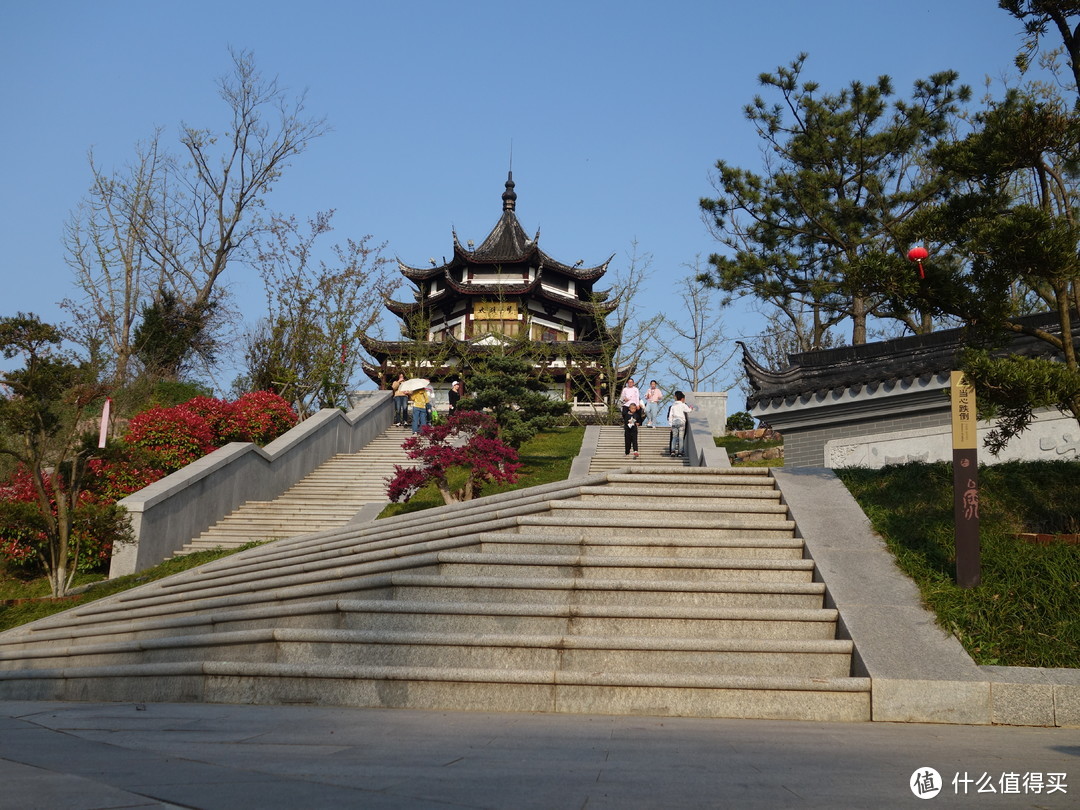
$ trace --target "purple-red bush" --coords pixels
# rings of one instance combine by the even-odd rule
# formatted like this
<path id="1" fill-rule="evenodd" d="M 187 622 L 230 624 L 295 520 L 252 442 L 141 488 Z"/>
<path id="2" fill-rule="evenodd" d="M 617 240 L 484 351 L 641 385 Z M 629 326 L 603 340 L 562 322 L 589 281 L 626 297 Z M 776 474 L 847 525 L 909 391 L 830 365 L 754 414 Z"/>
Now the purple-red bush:
<path id="1" fill-rule="evenodd" d="M 447 504 L 470 500 L 479 496 L 486 483 L 515 483 L 521 466 L 516 451 L 499 439 L 499 429 L 494 417 L 481 412 L 465 411 L 448 418 L 444 424 L 426 426 L 419 435 L 409 438 L 403 445 L 408 457 L 421 463 L 412 467 L 395 466 L 395 475 L 388 480 L 387 493 L 390 500 L 396 502 L 409 500 L 423 484 L 433 481 Z M 452 469 L 461 469 L 466 475 L 464 486 L 452 490 L 447 477 Z"/>

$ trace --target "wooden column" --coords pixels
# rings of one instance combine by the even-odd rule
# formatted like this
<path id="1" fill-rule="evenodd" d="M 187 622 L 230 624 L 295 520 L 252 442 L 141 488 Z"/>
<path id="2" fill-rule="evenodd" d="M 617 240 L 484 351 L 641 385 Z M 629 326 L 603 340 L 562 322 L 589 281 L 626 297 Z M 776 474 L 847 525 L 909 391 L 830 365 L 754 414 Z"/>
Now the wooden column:
<path id="1" fill-rule="evenodd" d="M 950 380 L 951 386 L 954 506 L 957 584 L 965 588 L 975 587 L 981 582 L 981 554 L 979 534 L 979 511 L 977 430 L 975 391 L 960 371 L 952 371 Z"/>

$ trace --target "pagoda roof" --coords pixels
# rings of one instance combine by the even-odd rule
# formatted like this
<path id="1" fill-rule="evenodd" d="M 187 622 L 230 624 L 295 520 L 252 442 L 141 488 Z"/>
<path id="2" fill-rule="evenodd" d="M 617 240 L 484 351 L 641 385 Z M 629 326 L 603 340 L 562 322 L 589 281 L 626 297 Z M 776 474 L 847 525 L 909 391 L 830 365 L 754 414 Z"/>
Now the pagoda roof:
<path id="1" fill-rule="evenodd" d="M 530 341 L 530 351 L 535 352 L 538 348 L 546 348 L 551 355 L 562 355 L 570 352 L 585 356 L 594 356 L 602 354 L 605 345 L 600 341 L 558 341 L 552 342 Z M 361 336 L 360 341 L 365 350 L 379 360 L 407 353 L 414 354 L 418 341 L 390 341 Z M 461 341 L 449 335 L 444 342 L 435 345 L 448 347 L 450 354 L 465 355 L 482 355 L 492 349 L 491 335 L 485 335 Z"/>
<path id="2" fill-rule="evenodd" d="M 468 249 L 460 244 L 456 231 L 452 231 L 453 257 L 439 265 L 432 258 L 430 267 L 424 268 L 411 266 L 398 259 L 399 269 L 405 277 L 413 281 L 423 281 L 443 276 L 450 282 L 452 271 L 462 267 L 482 265 L 495 266 L 521 263 L 557 272 L 579 281 L 598 280 L 606 272 L 614 254 L 600 264 L 583 268 L 580 261 L 572 266 L 558 261 L 539 248 L 539 229 L 533 238 L 529 238 L 515 214 L 517 196 L 513 189 L 515 185 L 510 171 L 503 194 L 503 211 L 497 223 L 481 244 L 473 249 Z"/>
<path id="3" fill-rule="evenodd" d="M 610 291 L 598 291 L 592 294 L 593 302 L 584 301 L 571 294 L 558 291 L 542 285 L 544 268 L 540 268 L 532 280 L 524 280 L 519 284 L 468 284 L 458 281 L 450 276 L 445 277 L 446 286 L 426 299 L 425 305 L 437 304 L 449 297 L 449 290 L 461 295 L 506 297 L 511 296 L 530 295 L 535 298 L 548 300 L 574 310 L 587 311 L 593 306 L 597 307 L 606 315 L 618 307 L 618 299 L 607 302 Z M 401 302 L 387 299 L 386 308 L 396 315 L 401 316 L 414 312 L 422 306 L 420 302 Z"/>
<path id="4" fill-rule="evenodd" d="M 840 390 L 870 388 L 919 379 L 927 379 L 956 369 L 962 350 L 971 344 L 971 331 L 968 326 L 872 343 L 791 354 L 788 366 L 778 371 L 767 369 L 755 361 L 744 343 L 738 342 L 743 352 L 743 362 L 752 390 L 747 400 L 747 408 L 769 405 L 777 406 Z M 1008 335 L 1005 345 L 994 353 L 1030 356 L 1053 356 L 1059 353 L 1048 343 L 1029 334 Z M 1055 312 L 1018 317 L 1014 322 L 1022 328 L 1037 329 L 1060 333 L 1059 321 Z M 1073 335 L 1080 340 L 1080 323 L 1073 323 Z"/>
<path id="5" fill-rule="evenodd" d="M 428 306 L 437 305 L 449 297 L 447 290 L 443 289 L 434 295 L 428 297 L 424 305 L 419 301 L 407 302 L 403 302 L 387 298 L 385 302 L 386 308 L 392 313 L 400 317 L 416 312 L 424 306 Z"/>

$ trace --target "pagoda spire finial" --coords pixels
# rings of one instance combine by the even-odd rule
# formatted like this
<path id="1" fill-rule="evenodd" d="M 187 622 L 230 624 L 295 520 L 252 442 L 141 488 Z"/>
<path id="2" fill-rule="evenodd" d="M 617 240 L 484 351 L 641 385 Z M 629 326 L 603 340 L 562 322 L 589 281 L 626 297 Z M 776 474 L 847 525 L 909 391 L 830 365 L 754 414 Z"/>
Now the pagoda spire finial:
<path id="1" fill-rule="evenodd" d="M 515 211 L 516 203 L 517 196 L 514 190 L 515 184 L 512 178 L 512 169 L 508 173 L 508 178 L 505 184 L 505 190 L 502 196 L 504 211 Z"/>

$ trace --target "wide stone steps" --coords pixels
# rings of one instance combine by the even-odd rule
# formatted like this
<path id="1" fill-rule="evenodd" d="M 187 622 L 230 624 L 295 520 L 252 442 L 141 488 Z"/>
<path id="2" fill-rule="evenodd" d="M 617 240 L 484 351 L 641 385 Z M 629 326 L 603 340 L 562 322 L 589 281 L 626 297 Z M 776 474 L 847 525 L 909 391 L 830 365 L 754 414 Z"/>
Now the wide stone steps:
<path id="1" fill-rule="evenodd" d="M 688 459 L 681 457 L 668 456 L 670 432 L 668 428 L 638 428 L 639 457 L 625 455 L 624 429 L 620 426 L 601 426 L 596 450 L 590 464 L 589 473 L 595 473 L 622 468 L 628 464 L 656 466 L 667 468 L 679 468 L 688 466 Z"/>
<path id="2" fill-rule="evenodd" d="M 655 716 L 732 717 L 852 722 L 869 720 L 869 678 L 768 676 L 587 672 L 579 670 L 534 670 L 353 666 L 264 662 L 190 660 L 186 662 L 85 668 L 86 688 L 68 690 L 66 700 L 91 699 L 97 701 L 153 701 L 163 694 L 182 695 L 174 700 L 247 704 L 310 704 L 496 712 L 534 712 Z M 55 692 L 54 683 L 65 675 L 62 671 L 42 670 L 40 678 L 26 681 L 28 700 L 44 700 Z"/>
<path id="3" fill-rule="evenodd" d="M 747 608 L 734 606 L 569 604 L 529 602 L 414 601 L 371 599 L 339 601 L 333 627 L 324 622 L 292 624 L 309 629 L 342 629 L 389 632 L 468 633 L 510 633 L 520 635 L 600 636 L 617 650 L 626 636 L 665 639 L 819 640 L 835 639 L 836 611 L 817 608 Z M 175 633 L 181 625 L 159 619 L 156 627 L 147 626 L 148 635 L 135 637 L 122 633 L 89 632 L 84 638 L 64 644 L 39 644 L 29 648 L 0 650 L 0 662 L 6 671 L 0 674 L 0 693 L 11 670 L 25 669 L 27 662 L 63 655 L 72 667 L 86 662 L 70 660 L 83 653 L 127 652 L 142 644 L 160 647 L 168 638 L 176 645 L 197 648 L 199 622 L 188 623 L 193 632 Z M 232 630 L 277 629 L 270 616 L 257 620 L 250 616 Z M 69 676 L 78 676 L 78 669 L 70 669 Z M 107 659 L 109 664 L 123 661 Z M 217 630 L 216 621 L 209 628 Z"/>
<path id="4" fill-rule="evenodd" d="M 811 560 L 746 559 L 724 558 L 719 559 L 650 557 L 624 557 L 585 555 L 471 553 L 467 552 L 442 552 L 437 555 L 440 572 L 451 575 L 475 576 L 538 577 L 557 575 L 570 576 L 585 580 L 593 578 L 608 579 L 620 577 L 643 581 L 674 579 L 682 581 L 711 581 L 726 579 L 797 582 L 811 582 L 814 568 Z"/>
<path id="5" fill-rule="evenodd" d="M 776 648 L 774 642 L 831 641 L 835 633 L 836 611 L 808 609 L 754 609 L 718 607 L 620 606 L 577 606 L 546 604 L 356 600 L 338 605 L 345 621 L 341 629 L 382 633 L 425 633 L 437 640 L 448 635 L 513 634 L 521 646 L 537 635 L 564 639 L 570 646 L 579 635 L 603 639 L 606 649 L 620 649 L 628 638 L 639 638 L 665 650 L 674 639 L 695 640 L 707 647 L 728 646 L 737 649 Z M 55 645 L 19 659 L 43 665 L 79 658 L 78 666 L 121 665 L 141 649 L 184 649 L 190 651 L 205 646 L 236 645 L 246 637 L 225 632 L 175 637 L 86 642 L 63 647 Z M 231 657 L 252 652 L 235 650 Z M 146 663 L 161 661 L 160 655 Z"/>
<path id="6" fill-rule="evenodd" d="M 651 673 L 672 665 L 683 673 L 702 675 L 728 675 L 845 677 L 850 663 L 852 642 L 841 640 L 767 640 L 623 637 L 616 644 L 607 636 L 530 635 L 288 628 L 268 628 L 155 640 L 81 646 L 71 651 L 35 658 L 38 667 L 63 667 L 73 656 L 81 667 L 126 666 L 186 662 L 195 649 L 208 661 L 259 661 L 270 657 L 283 664 L 319 663 L 340 666 L 470 668 L 529 670 L 566 668 L 590 672 Z"/>
<path id="7" fill-rule="evenodd" d="M 246 503 L 185 545 L 175 556 L 217 548 L 234 548 L 253 542 L 261 542 L 331 529 L 345 525 L 365 504 L 386 502 L 385 480 L 393 474 L 394 465 L 408 463 L 400 444 L 409 436 L 397 428 L 391 428 L 358 453 L 334 456 L 273 501 L 253 501 Z"/>
<path id="8" fill-rule="evenodd" d="M 622 637 L 615 646 L 611 638 L 603 636 L 530 635 L 414 632 L 302 631 L 293 630 L 275 633 L 275 640 L 281 647 L 279 662 L 292 664 L 316 661 L 326 664 L 377 666 L 474 668 L 553 671 L 560 668 L 590 672 L 650 673 L 672 666 L 685 674 L 714 675 L 804 676 L 808 672 L 829 677 L 845 677 L 850 666 L 851 643 L 843 640 L 810 641 L 790 640 L 756 641 L 639 637 Z"/>
<path id="9" fill-rule="evenodd" d="M 637 606 L 649 605 L 802 609 L 817 609 L 823 604 L 824 584 L 765 581 L 707 581 L 659 580 L 643 583 L 628 579 L 616 579 L 518 576 L 511 580 L 503 576 L 470 576 L 441 574 L 395 574 L 383 595 L 405 601 L 429 601 L 516 602 L 526 598 L 534 604 L 555 604 Z"/>
<path id="10" fill-rule="evenodd" d="M 481 542 L 480 549 L 485 552 L 539 554 L 579 554 L 601 556 L 664 556 L 670 558 L 688 557 L 693 558 L 756 557 L 801 559 L 803 551 L 802 541 L 794 538 L 769 539 L 757 538 L 652 538 L 638 535 L 589 537 L 587 543 L 584 536 L 519 533 L 515 534 L 498 534 L 489 536 Z"/>
<path id="11" fill-rule="evenodd" d="M 639 517 L 625 513 L 617 517 L 593 517 L 567 511 L 557 515 L 542 515 L 522 516 L 516 520 L 521 530 L 546 532 L 559 535 L 596 534 L 606 530 L 609 535 L 632 536 L 648 534 L 658 538 L 681 537 L 691 539 L 759 537 L 767 539 L 781 539 L 793 536 L 794 525 L 792 521 L 738 516 L 712 519 L 685 515 L 667 515 L 666 523 L 659 525 L 653 517 Z"/>
<path id="12" fill-rule="evenodd" d="M 270 504 L 280 504 L 283 510 L 295 504 L 302 508 L 308 504 L 319 505 L 317 504 L 337 505 L 343 502 L 343 495 L 353 495 L 357 492 L 368 492 L 385 496 L 385 482 L 369 482 L 357 483 L 348 480 L 344 480 L 339 483 L 329 484 L 322 488 L 297 488 L 290 493 L 290 498 L 288 504 L 272 500 Z"/>
<path id="13" fill-rule="evenodd" d="M 345 629 L 445 632 L 511 632 L 523 634 L 569 634 L 600 635 L 619 638 L 625 635 L 690 638 L 747 638 L 826 639 L 835 637 L 836 612 L 831 610 L 763 609 L 653 606 L 566 605 L 525 602 L 503 603 L 477 602 L 415 602 L 379 600 L 352 600 L 343 615 Z"/>
<path id="14" fill-rule="evenodd" d="M 869 719 L 869 681 L 850 675 L 852 644 L 837 637 L 838 614 L 824 605 L 825 588 L 805 554 L 768 473 L 641 464 L 626 472 L 604 473 L 420 513 L 284 539 L 0 635 L 0 699 L 188 700 L 460 709 L 779 718 L 852 721 Z"/>
<path id="15" fill-rule="evenodd" d="M 660 493 L 649 491 L 634 493 L 613 492 L 601 494 L 591 490 L 583 493 L 576 509 L 620 508 L 631 498 L 638 500 L 647 499 L 657 507 L 661 508 L 667 504 L 667 514 L 698 511 L 717 512 L 729 511 L 785 514 L 778 497 L 772 493 L 755 492 L 702 495 L 690 493 Z"/>
<path id="16" fill-rule="evenodd" d="M 639 496 L 634 498 L 590 496 L 587 500 L 552 504 L 552 509 L 561 513 L 565 516 L 616 517 L 631 511 L 641 518 L 648 519 L 665 520 L 673 513 L 692 517 L 731 513 L 748 516 L 755 515 L 787 517 L 787 507 L 777 502 L 771 502 L 717 497 L 697 499 L 693 498 L 659 498 L 648 496 Z"/>
<path id="17" fill-rule="evenodd" d="M 615 496 L 625 492 L 633 496 L 671 496 L 680 497 L 684 492 L 689 497 L 748 498 L 780 501 L 780 494 L 770 477 L 753 473 L 754 468 L 725 468 L 722 486 L 703 487 L 693 471 L 705 468 L 681 468 L 678 475 L 669 475 L 670 469 L 653 465 L 629 465 L 625 463 L 617 469 L 607 473 L 608 486 L 603 488 L 604 494 Z M 584 487 L 582 495 L 596 495 L 601 491 L 596 487 Z M 713 469 L 713 473 L 720 476 L 720 471 Z"/>

